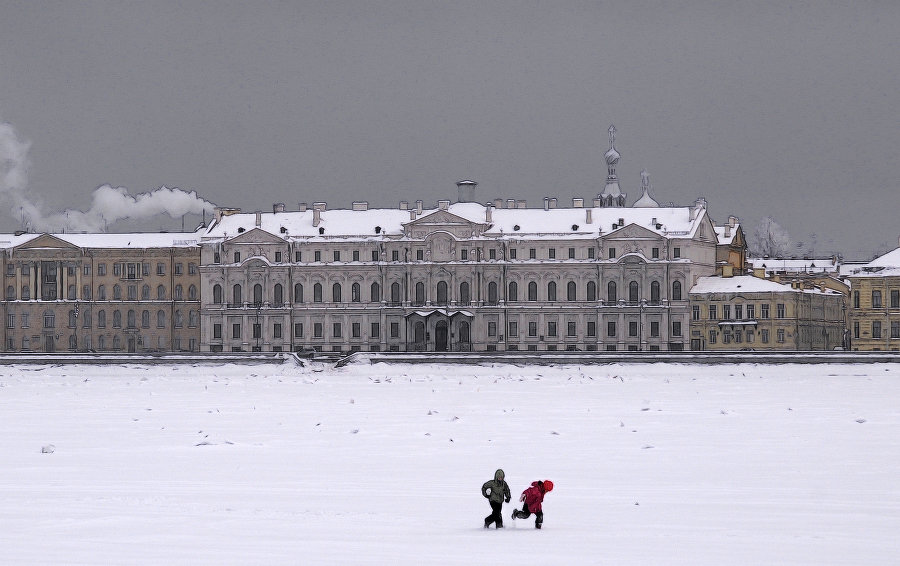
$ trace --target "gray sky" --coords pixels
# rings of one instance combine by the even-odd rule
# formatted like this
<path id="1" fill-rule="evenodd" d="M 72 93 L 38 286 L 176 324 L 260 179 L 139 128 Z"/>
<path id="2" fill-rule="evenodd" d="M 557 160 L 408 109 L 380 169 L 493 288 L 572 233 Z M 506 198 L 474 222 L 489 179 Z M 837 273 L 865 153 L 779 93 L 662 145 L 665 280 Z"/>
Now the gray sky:
<path id="1" fill-rule="evenodd" d="M 0 11 L 0 120 L 13 124 L 21 140 L 30 142 L 28 193 L 48 211 L 89 208 L 92 191 L 102 184 L 127 187 L 132 195 L 165 185 L 194 191 L 218 205 L 267 210 L 277 201 L 295 210 L 298 202 L 327 201 L 330 207 L 349 207 L 352 200 L 367 200 L 375 206 L 395 206 L 401 200 L 456 198 L 455 181 L 471 177 L 480 183 L 477 199 L 524 198 L 537 207 L 544 196 L 591 198 L 604 188 L 608 125 L 616 124 L 620 184 L 630 203 L 640 196 L 640 170 L 649 170 L 656 200 L 688 205 L 701 195 L 708 199 L 712 217 L 720 222 L 735 213 L 750 233 L 760 217 L 772 214 L 807 251 L 814 233 L 816 255 L 838 250 L 851 259 L 897 247 L 900 161 L 900 1 L 799 2 L 401 2 L 54 2 L 1 0 Z M 18 229 L 14 215 L 0 216 L 0 231 Z M 180 220 L 157 219 L 153 227 L 180 228 Z"/>

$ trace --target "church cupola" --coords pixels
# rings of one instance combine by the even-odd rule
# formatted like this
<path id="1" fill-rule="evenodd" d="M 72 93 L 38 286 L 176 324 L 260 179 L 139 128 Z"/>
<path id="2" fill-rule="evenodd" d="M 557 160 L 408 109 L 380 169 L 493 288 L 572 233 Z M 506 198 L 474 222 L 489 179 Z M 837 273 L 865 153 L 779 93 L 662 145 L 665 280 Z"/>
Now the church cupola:
<path id="1" fill-rule="evenodd" d="M 646 170 L 642 170 L 641 174 L 642 180 L 642 196 L 634 203 L 633 207 L 640 208 L 655 208 L 659 207 L 659 203 L 650 196 L 650 191 L 651 187 L 650 183 L 649 174 Z"/>
<path id="2" fill-rule="evenodd" d="M 608 174 L 603 192 L 598 195 L 598 200 L 601 207 L 624 207 L 626 195 L 620 190 L 616 173 L 616 167 L 620 158 L 620 154 L 614 148 L 616 129 L 612 124 L 609 129 L 609 149 L 604 156 L 607 166 Z"/>

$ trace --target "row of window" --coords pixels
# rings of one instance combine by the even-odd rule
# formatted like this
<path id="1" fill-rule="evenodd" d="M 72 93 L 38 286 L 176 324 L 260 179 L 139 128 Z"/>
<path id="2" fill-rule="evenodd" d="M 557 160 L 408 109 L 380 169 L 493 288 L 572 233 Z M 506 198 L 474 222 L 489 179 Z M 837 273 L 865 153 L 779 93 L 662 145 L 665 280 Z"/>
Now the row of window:
<path id="1" fill-rule="evenodd" d="M 448 283 L 441 281 L 437 283 L 435 303 L 444 304 L 449 303 Z M 466 304 L 472 301 L 469 282 L 462 282 L 459 286 L 459 290 L 457 302 Z M 414 304 L 426 304 L 426 290 L 424 282 L 417 282 L 414 288 Z M 640 287 L 636 281 L 631 281 L 628 286 L 628 303 L 637 304 L 640 300 Z M 280 283 L 273 286 L 271 305 L 280 306 L 284 305 L 284 289 Z M 492 304 L 499 303 L 498 284 L 492 281 L 487 284 L 487 303 Z M 235 283 L 232 287 L 231 305 L 243 305 L 243 286 Z M 397 305 L 402 301 L 401 286 L 399 282 L 394 282 L 390 289 L 390 302 Z M 611 280 L 607 285 L 606 301 L 612 303 L 618 301 L 617 283 Z M 557 282 L 548 282 L 546 294 L 542 299 L 548 301 L 558 301 Z M 382 300 L 380 283 L 375 282 L 370 285 L 369 301 L 378 303 Z M 660 303 L 660 282 L 652 281 L 650 287 L 650 304 Z M 588 301 L 597 301 L 597 284 L 592 281 L 587 283 L 584 297 Z M 508 285 L 506 301 L 519 301 L 518 282 L 510 282 Z M 332 286 L 331 302 L 343 302 L 343 285 L 335 282 Z M 578 300 L 577 284 L 571 280 L 566 286 L 566 300 L 572 301 Z M 527 284 L 527 301 L 538 301 L 538 284 L 532 281 Z M 298 282 L 294 286 L 293 303 L 304 303 L 304 286 Z M 252 302 L 259 305 L 264 302 L 262 284 L 254 284 Z M 220 304 L 224 302 L 223 287 L 216 283 L 213 287 L 213 304 Z M 361 287 L 359 283 L 352 283 L 350 294 L 350 302 L 361 302 Z M 321 283 L 314 283 L 312 302 L 323 302 L 323 287 Z M 672 300 L 682 300 L 682 286 L 680 280 L 672 283 Z"/>
<path id="2" fill-rule="evenodd" d="M 882 290 L 872 290 L 871 295 L 871 308 L 883 308 L 884 306 L 882 300 Z M 890 303 L 890 308 L 900 308 L 900 290 L 893 289 L 889 291 Z M 853 291 L 853 308 L 860 309 L 860 291 Z"/>
<path id="3" fill-rule="evenodd" d="M 468 248 L 461 248 L 460 253 L 460 261 L 482 260 L 480 249 L 474 249 L 475 254 L 470 254 Z M 414 250 L 416 255 L 416 261 L 425 261 L 427 257 L 426 250 L 424 248 Z M 542 259 L 559 259 L 556 248 L 547 248 L 547 257 Z M 335 262 L 342 262 L 342 251 L 333 249 L 331 259 Z M 323 251 L 315 250 L 312 257 L 312 261 L 318 263 L 323 261 Z M 498 251 L 495 247 L 488 250 L 488 260 L 494 260 L 498 259 Z M 282 263 L 285 255 L 280 251 L 274 251 L 274 263 Z M 608 247 L 607 252 L 607 257 L 614 260 L 617 256 L 617 251 L 615 247 Z M 303 251 L 294 251 L 294 262 L 300 264 L 303 260 Z M 361 255 L 359 250 L 352 250 L 350 261 L 359 262 Z M 576 248 L 570 246 L 567 251 L 567 259 L 576 259 Z M 400 250 L 391 250 L 391 261 L 400 262 Z M 232 252 L 233 263 L 240 263 L 242 258 L 240 250 Z M 596 259 L 596 249 L 590 246 L 587 250 L 587 259 Z M 528 259 L 537 259 L 537 248 L 528 248 Z M 660 259 L 660 248 L 652 247 L 651 252 L 652 259 Z M 381 260 L 379 251 L 371 250 L 371 261 L 376 262 Z M 518 259 L 518 249 L 510 248 L 508 253 L 511 260 Z M 673 252 L 673 258 L 677 259 L 681 257 L 679 247 L 674 247 Z M 221 253 L 214 253 L 214 263 L 221 264 Z M 403 262 L 410 260 L 404 252 Z"/>
<path id="4" fill-rule="evenodd" d="M 883 327 L 881 321 L 871 321 L 871 338 L 875 339 L 879 339 L 883 338 Z M 900 321 L 890 321 L 890 338 L 900 338 Z M 853 338 L 861 338 L 861 323 L 858 321 L 854 321 L 853 326 Z"/>
<path id="5" fill-rule="evenodd" d="M 718 305 L 711 303 L 708 307 L 708 320 L 756 320 L 756 304 L 734 304 L 732 312 L 732 305 L 728 304 L 722 304 L 721 319 L 719 316 Z M 760 306 L 760 319 L 770 319 L 770 305 L 763 302 Z M 786 314 L 785 304 L 779 302 L 776 306 L 776 318 L 785 318 Z M 692 320 L 701 320 L 701 309 L 700 305 L 692 305 Z"/>
<path id="6" fill-rule="evenodd" d="M 738 329 L 731 332 L 724 332 L 722 342 L 725 344 L 737 343 L 738 345 L 746 340 L 746 343 L 751 344 L 755 342 L 755 331 L 749 328 L 745 333 Z M 768 329 L 763 329 L 759 331 L 761 343 L 770 343 L 770 333 Z M 781 343 L 785 342 L 785 329 L 776 329 L 776 342 Z M 708 344 L 716 344 L 718 333 L 716 330 L 710 330 L 708 337 Z"/>
<path id="7" fill-rule="evenodd" d="M 145 262 L 118 262 L 112 264 L 113 275 L 127 279 L 135 279 L 150 276 L 151 263 Z M 57 262 L 51 261 L 40 261 L 42 275 L 52 281 L 56 281 L 57 269 Z M 26 262 L 21 264 L 20 268 L 22 275 L 27 277 L 31 274 L 35 264 Z M 189 262 L 187 266 L 187 275 L 195 275 L 199 272 L 197 263 Z M 156 266 L 156 276 L 162 276 L 166 275 L 166 263 L 158 262 Z M 97 263 L 97 276 L 107 276 L 107 263 Z M 16 275 L 16 263 L 7 263 L 6 275 L 11 277 Z M 184 263 L 174 263 L 174 274 L 178 276 L 184 274 Z M 76 277 L 76 266 L 66 266 L 67 277 Z M 83 275 L 87 276 L 91 275 L 91 265 L 82 265 Z"/>
<path id="8" fill-rule="evenodd" d="M 98 351 L 113 350 L 123 350 L 122 337 L 114 334 L 109 342 L 106 335 L 98 335 L 96 347 Z M 68 349 L 74 351 L 79 349 L 90 350 L 94 348 L 90 334 L 82 337 L 80 348 L 78 336 L 71 334 L 68 338 Z M 22 336 L 21 341 L 21 349 L 27 351 L 45 348 L 45 344 L 31 336 Z M 195 337 L 187 340 L 188 351 L 194 352 L 198 351 L 198 341 Z M 16 339 L 10 336 L 6 342 L 6 351 L 15 351 Z M 183 351 L 181 338 L 177 337 L 173 339 L 172 349 L 176 351 Z M 155 348 L 159 350 L 168 349 L 168 344 L 164 344 L 163 337 L 159 336 Z M 143 343 L 144 349 L 153 349 L 153 346 L 147 343 Z M 138 339 L 135 338 L 135 350 Z M 48 336 L 44 340 L 53 338 Z"/>
<path id="9" fill-rule="evenodd" d="M 78 327 L 78 320 L 80 317 L 82 328 L 92 328 L 92 313 L 88 311 L 81 311 L 73 309 L 68 311 L 68 327 L 73 328 Z M 56 313 L 48 310 L 43 313 L 43 328 L 51 329 L 56 327 Z M 126 313 L 126 320 L 127 328 L 137 328 L 137 311 L 129 309 Z M 199 311 L 188 310 L 188 327 L 199 327 Z M 100 310 L 96 312 L 97 320 L 97 328 L 105 328 L 107 324 L 107 314 L 105 310 Z M 112 313 L 112 328 L 122 328 L 122 312 L 115 309 Z M 156 314 L 156 322 L 157 328 L 166 328 L 166 312 L 159 309 Z M 150 328 L 151 314 L 150 310 L 142 310 L 141 315 L 141 328 Z M 175 310 L 173 319 L 174 327 L 179 328 L 184 326 L 184 316 L 181 310 Z M 16 313 L 8 313 L 6 328 L 11 329 L 16 327 Z M 29 313 L 20 313 L 21 328 L 29 328 Z"/>
<path id="10" fill-rule="evenodd" d="M 627 337 L 640 337 L 639 321 L 628 321 L 627 326 Z M 547 321 L 546 327 L 546 337 L 560 337 L 557 321 Z M 344 337 L 344 325 L 340 322 L 333 322 L 331 337 L 340 339 Z M 313 338 L 324 338 L 325 324 L 316 321 L 313 325 Z M 354 322 L 350 324 L 350 338 L 361 338 L 362 323 Z M 509 337 L 516 337 L 520 336 L 518 321 L 509 321 L 507 328 Z M 368 338 L 379 338 L 381 334 L 380 322 L 371 322 Z M 231 323 L 231 339 L 239 339 L 243 337 L 241 323 Z M 660 321 L 650 321 L 649 326 L 649 337 L 660 337 Z M 527 337 L 538 337 L 538 323 L 530 320 L 527 324 Z M 566 324 L 566 337 L 577 337 L 577 323 L 569 320 Z M 588 321 L 585 328 L 587 337 L 597 337 L 597 325 L 595 321 Z M 469 325 L 464 322 L 459 325 L 460 334 L 459 342 L 468 342 Z M 618 334 L 617 322 L 608 321 L 606 336 L 615 338 Z M 494 338 L 498 335 L 497 321 L 488 321 L 487 326 L 487 335 Z M 393 321 L 390 325 L 390 338 L 400 338 L 400 323 Z M 213 323 L 213 339 L 223 339 L 223 324 Z M 304 323 L 294 323 L 294 339 L 304 338 Z M 283 338 L 283 328 L 281 323 L 274 323 L 272 329 L 272 338 Z M 416 341 L 421 341 L 419 334 L 424 337 L 424 323 L 417 322 L 413 332 Z M 672 321 L 672 336 L 682 336 L 681 321 Z M 260 323 L 251 323 L 252 338 L 262 338 Z M 540 335 L 542 340 L 545 335 Z"/>
<path id="11" fill-rule="evenodd" d="M 138 285 L 127 285 L 125 288 L 127 300 L 138 300 Z M 123 287 L 116 283 L 112 288 L 112 300 L 123 300 Z M 173 300 L 184 300 L 184 293 L 182 284 L 176 284 L 173 290 Z M 141 287 L 140 300 L 151 300 L 151 286 L 146 284 Z M 42 290 L 42 300 L 56 300 L 56 288 Z M 197 287 L 192 284 L 188 286 L 187 300 L 199 300 Z M 157 285 L 155 300 L 167 300 L 166 286 Z M 81 300 L 91 300 L 92 293 L 90 285 L 82 285 Z M 97 290 L 97 300 L 107 300 L 107 291 L 105 285 L 98 285 Z M 31 291 L 29 285 L 23 285 L 21 289 L 21 300 L 31 300 Z M 75 285 L 68 285 L 66 300 L 77 300 Z M 6 289 L 6 300 L 16 300 L 15 288 L 9 284 Z"/>

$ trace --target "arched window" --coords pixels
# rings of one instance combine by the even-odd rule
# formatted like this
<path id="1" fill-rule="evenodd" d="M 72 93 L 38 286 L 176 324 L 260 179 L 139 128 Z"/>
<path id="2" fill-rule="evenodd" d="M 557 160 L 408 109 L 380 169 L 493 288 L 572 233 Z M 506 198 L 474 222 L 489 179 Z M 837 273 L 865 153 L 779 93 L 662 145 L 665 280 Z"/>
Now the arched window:
<path id="1" fill-rule="evenodd" d="M 86 309 L 81 313 L 82 320 L 82 324 L 83 328 L 91 328 L 91 310 Z"/>
<path id="2" fill-rule="evenodd" d="M 91 287 L 88 285 L 83 285 L 82 288 L 82 298 L 86 300 L 90 300 L 91 298 Z M 149 295 L 147 298 L 149 299 Z"/>
<path id="3" fill-rule="evenodd" d="M 116 328 L 121 328 L 122 324 L 121 317 L 121 312 L 118 310 L 114 310 L 113 313 L 113 327 Z"/>
<path id="4" fill-rule="evenodd" d="M 628 299 L 630 303 L 638 303 L 639 299 L 639 284 L 635 281 L 631 281 L 629 284 L 629 299 Z"/>
<path id="5" fill-rule="evenodd" d="M 323 302 L 322 287 L 321 283 L 314 283 L 313 292 L 313 302 L 319 303 Z"/>
<path id="6" fill-rule="evenodd" d="M 106 326 L 106 314 L 104 310 L 100 310 L 99 309 L 97 318 L 98 322 L 98 328 L 105 328 Z"/>
<path id="7" fill-rule="evenodd" d="M 122 296 L 121 290 L 121 286 L 117 284 L 115 284 L 113 288 L 113 300 L 121 300 Z"/>
<path id="8" fill-rule="evenodd" d="M 400 285 L 397 281 L 391 284 L 391 303 L 395 304 L 399 304 L 401 302 Z"/>
<path id="9" fill-rule="evenodd" d="M 43 319 L 43 328 L 55 328 L 55 315 L 53 311 L 48 310 L 44 312 Z"/>
<path id="10" fill-rule="evenodd" d="M 518 301 L 517 282 L 513 281 L 508 284 L 508 294 L 507 301 Z"/>
<path id="11" fill-rule="evenodd" d="M 178 301 L 183 300 L 183 289 L 181 284 L 176 284 L 175 288 L 174 289 L 174 295 L 173 299 Z"/>
<path id="12" fill-rule="evenodd" d="M 162 285 L 158 285 L 157 290 L 157 300 L 165 300 L 166 298 L 166 294 L 165 287 Z"/>
<path id="13" fill-rule="evenodd" d="M 197 300 L 197 293 L 196 286 L 192 284 L 189 286 L 188 293 L 188 300 Z"/>
<path id="14" fill-rule="evenodd" d="M 680 281 L 674 281 L 672 285 L 672 300 L 682 300 L 682 286 Z"/>
<path id="15" fill-rule="evenodd" d="M 460 283 L 459 290 L 459 303 L 463 305 L 467 305 L 471 302 L 470 287 L 468 282 L 464 281 L 465 282 Z"/>
<path id="16" fill-rule="evenodd" d="M 567 301 L 577 301 L 576 292 L 576 285 L 574 281 L 567 282 Z"/>
<path id="17" fill-rule="evenodd" d="M 142 300 L 150 300 L 151 292 L 150 286 L 146 284 L 145 283 L 142 287 L 142 295 L 141 293 Z M 218 302 L 221 302 L 221 286 L 219 290 L 220 292 L 220 301 Z"/>
<path id="18" fill-rule="evenodd" d="M 370 302 L 381 302 L 381 288 L 379 283 L 373 282 L 370 288 Z"/>
<path id="19" fill-rule="evenodd" d="M 414 334 L 415 348 L 418 350 L 423 350 L 425 346 L 425 326 L 423 322 L 416 322 L 414 326 Z"/>
<path id="20" fill-rule="evenodd" d="M 255 306 L 261 306 L 263 301 L 262 285 L 258 283 L 253 286 L 253 302 Z"/>
<path id="21" fill-rule="evenodd" d="M 273 290 L 273 302 L 275 307 L 282 307 L 284 302 L 283 297 L 283 286 L 280 284 L 275 284 Z"/>
<path id="22" fill-rule="evenodd" d="M 443 305 L 448 304 L 448 287 L 446 281 L 439 281 L 437 285 L 437 303 Z"/>
<path id="23" fill-rule="evenodd" d="M 528 301 L 537 301 L 537 283 L 533 281 L 528 283 Z"/>
<path id="24" fill-rule="evenodd" d="M 75 335 L 70 335 L 68 340 L 69 342 L 69 349 L 74 350 L 77 348 L 77 339 Z"/>
<path id="25" fill-rule="evenodd" d="M 293 298 L 294 303 L 303 303 L 303 285 L 300 283 L 296 283 L 294 286 L 294 300 Z"/>
<path id="26" fill-rule="evenodd" d="M 150 326 L 150 314 L 149 310 L 143 310 L 142 313 L 142 320 L 141 324 L 142 328 L 149 328 Z"/>
<path id="27" fill-rule="evenodd" d="M 334 283 L 332 289 L 333 302 L 337 303 L 342 301 L 342 289 L 340 283 Z"/>
<path id="28" fill-rule="evenodd" d="M 127 310 L 127 328 L 132 329 L 136 328 L 136 313 L 133 309 Z"/>
<path id="29" fill-rule="evenodd" d="M 30 300 L 30 289 L 28 285 L 23 285 L 22 288 L 22 300 Z"/>
<path id="30" fill-rule="evenodd" d="M 459 336 L 459 343 L 464 347 L 462 348 L 468 349 L 470 340 L 470 330 L 469 323 L 465 321 L 461 321 L 458 328 Z"/>
<path id="31" fill-rule="evenodd" d="M 67 291 L 67 296 L 68 300 L 75 300 L 76 298 L 76 286 L 74 285 L 69 285 Z"/>
<path id="32" fill-rule="evenodd" d="M 651 287 L 650 300 L 652 304 L 658 304 L 660 301 L 660 285 L 658 281 L 651 281 Z"/>
<path id="33" fill-rule="evenodd" d="M 610 281 L 607 286 L 607 302 L 611 303 L 615 303 L 617 300 L 617 290 L 615 281 Z"/>
<path id="34" fill-rule="evenodd" d="M 418 282 L 415 286 L 415 301 L 417 305 L 421 305 L 425 303 L 425 287 L 423 282 Z"/>
<path id="35" fill-rule="evenodd" d="M 555 282 L 552 281 L 548 283 L 547 300 L 550 301 L 557 301 L 557 286 Z"/>
<path id="36" fill-rule="evenodd" d="M 595 281 L 589 281 L 587 284 L 587 301 L 597 301 L 597 287 Z"/>
<path id="37" fill-rule="evenodd" d="M 222 288 L 220 284 L 215 284 L 213 288 L 213 304 L 221 304 L 223 301 L 223 297 Z"/>
<path id="38" fill-rule="evenodd" d="M 15 290 L 14 286 L 10 285 L 6 287 L 6 300 L 15 300 Z"/>
<path id="39" fill-rule="evenodd" d="M 119 335 L 114 335 L 113 340 L 113 349 L 118 351 L 121 347 L 121 339 Z"/>
<path id="40" fill-rule="evenodd" d="M 498 293 L 498 286 L 496 282 L 492 281 L 488 283 L 488 304 L 497 304 L 499 300 Z"/>
<path id="41" fill-rule="evenodd" d="M 360 286 L 358 282 L 354 282 L 351 286 L 351 302 L 361 302 L 361 295 Z"/>
<path id="42" fill-rule="evenodd" d="M 100 335 L 98 338 L 98 349 L 102 351 L 107 349 L 106 348 L 106 339 L 104 335 Z"/>
<path id="43" fill-rule="evenodd" d="M 157 327 L 160 328 L 165 328 L 166 324 L 166 318 L 165 311 L 161 310 L 160 309 L 157 313 Z"/>
<path id="44" fill-rule="evenodd" d="M 72 328 L 76 327 L 77 323 L 77 318 L 76 314 L 74 310 L 69 310 L 68 315 L 68 325 L 71 329 Z"/>
<path id="45" fill-rule="evenodd" d="M 243 302 L 242 299 L 242 288 L 240 284 L 235 284 L 233 287 L 233 292 L 232 303 L 236 306 L 241 306 Z"/>
<path id="46" fill-rule="evenodd" d="M 174 326 L 177 328 L 181 328 L 183 325 L 183 315 L 181 310 L 176 310 L 174 314 Z"/>
<path id="47" fill-rule="evenodd" d="M 198 311 L 193 310 L 189 310 L 189 318 L 188 325 L 192 328 L 196 328 L 199 324 L 199 315 Z"/>

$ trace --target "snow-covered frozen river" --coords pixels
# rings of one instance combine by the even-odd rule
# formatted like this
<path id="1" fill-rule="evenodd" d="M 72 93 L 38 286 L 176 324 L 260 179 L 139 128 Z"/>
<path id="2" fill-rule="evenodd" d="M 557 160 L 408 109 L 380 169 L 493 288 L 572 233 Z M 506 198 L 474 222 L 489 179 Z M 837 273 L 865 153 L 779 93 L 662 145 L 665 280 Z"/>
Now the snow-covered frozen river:
<path id="1" fill-rule="evenodd" d="M 492 564 L 889 565 L 900 555 L 900 365 L 630 365 L 557 367 L 380 365 L 333 369 L 327 366 L 6 366 L 0 375 L 0 564 L 328 564 L 453 565 Z M 505 530 L 482 529 L 489 507 L 479 488 L 503 467 L 516 504 L 519 493 L 535 479 L 552 479 L 556 487 L 544 500 L 544 529 L 535 531 L 532 520 L 511 521 L 512 504 L 504 505 Z"/>

